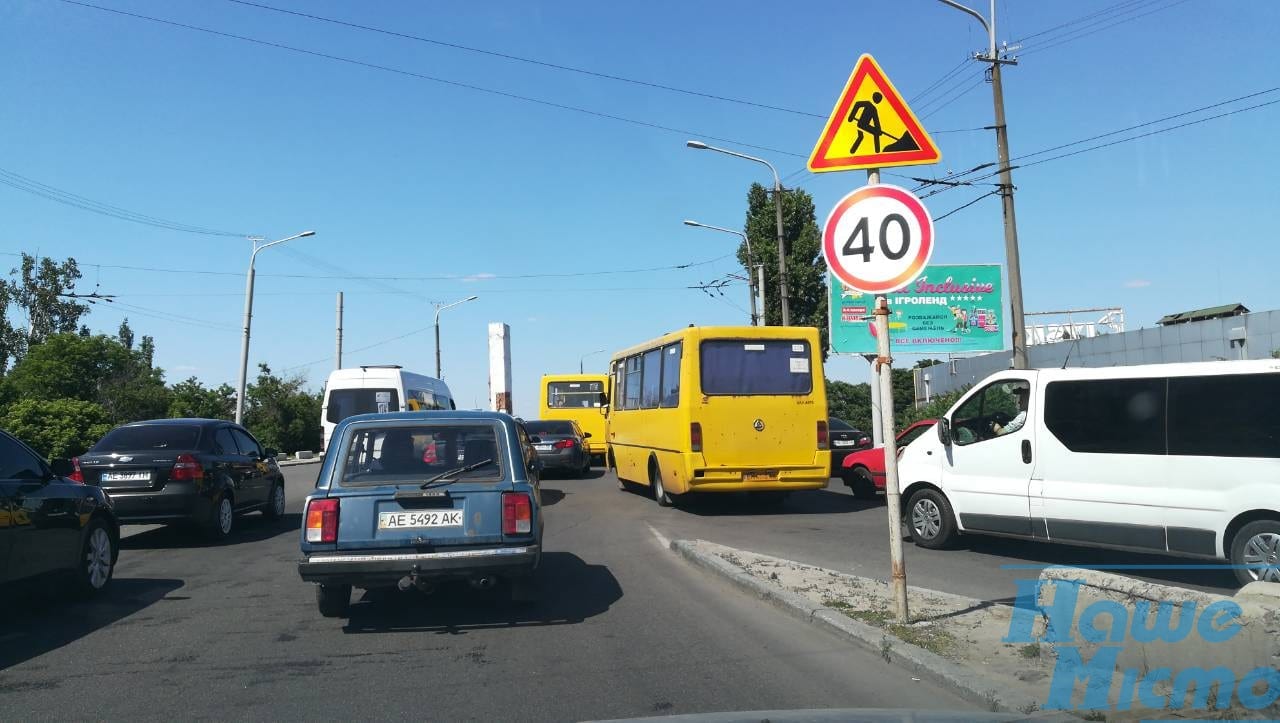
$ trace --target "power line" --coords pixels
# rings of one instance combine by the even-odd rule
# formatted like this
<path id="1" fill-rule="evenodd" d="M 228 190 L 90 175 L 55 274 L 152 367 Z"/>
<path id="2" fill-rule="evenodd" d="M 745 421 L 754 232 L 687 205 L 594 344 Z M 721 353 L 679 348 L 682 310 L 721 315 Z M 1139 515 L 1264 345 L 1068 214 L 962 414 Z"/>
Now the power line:
<path id="1" fill-rule="evenodd" d="M 1022 52 L 1023 56 L 1050 49 L 1097 33 L 1127 22 L 1158 12 L 1163 11 L 1184 3 L 1189 0 L 1176 0 L 1166 5 L 1160 6 L 1142 13 L 1118 20 L 1097 28 L 1098 23 L 1086 26 L 1075 32 L 1047 40 L 1048 44 L 1036 45 Z"/>
<path id="2" fill-rule="evenodd" d="M 732 103 L 762 109 L 824 119 L 824 115 L 737 98 L 683 88 L 607 73 L 479 48 L 422 36 L 414 35 L 313 14 L 306 13 L 243 0 L 225 0 L 228 2 L 341 26 L 385 35 L 504 59 L 583 75 L 707 99 Z"/>
<path id="3" fill-rule="evenodd" d="M 735 255 L 725 254 L 720 256 L 699 261 L 672 265 L 625 269 L 610 269 L 591 271 L 530 274 L 489 274 L 474 277 L 460 276 L 395 276 L 339 274 L 335 275 L 307 274 L 254 274 L 261 277 L 309 279 L 404 281 L 481 281 L 491 279 L 568 278 L 643 273 L 679 270 L 708 265 Z M 80 261 L 85 266 L 110 269 L 160 273 L 229 276 L 243 277 L 244 271 L 219 271 L 200 269 L 182 269 L 125 265 L 102 264 L 85 261 Z M 20 253 L 0 252 L 3 256 L 21 256 Z"/>
<path id="4" fill-rule="evenodd" d="M 966 88 L 961 92 L 940 105 L 935 107 L 921 117 L 921 120 L 927 119 L 971 92 L 985 83 L 984 78 L 978 78 L 975 82 Z"/>
<path id="5" fill-rule="evenodd" d="M 737 140 L 603 112 L 576 106 L 424 74 L 413 71 L 363 61 L 260 39 L 101 6 L 76 0 L 59 0 L 65 3 L 165 25 L 196 31 L 212 35 L 325 59 L 474 91 L 629 124 L 688 137 L 698 137 L 782 155 L 806 157 L 799 154 Z"/>
<path id="6" fill-rule="evenodd" d="M 908 102 L 909 105 L 914 105 L 918 101 L 952 78 L 956 74 L 963 70 L 966 66 L 974 60 L 972 57 L 965 57 L 961 62 L 914 96 Z"/>
<path id="7" fill-rule="evenodd" d="M 964 204 L 933 219 L 933 222 L 936 223 L 962 210 L 971 206 L 988 197 L 999 193 L 1001 189 L 995 189 L 975 198 Z"/>
<path id="8" fill-rule="evenodd" d="M 979 71 L 978 73 L 970 74 L 966 77 L 961 77 L 957 78 L 946 88 L 940 91 L 935 97 L 917 105 L 913 110 L 918 114 L 922 113 L 931 107 L 949 97 L 956 91 L 970 84 L 975 80 L 981 81 L 983 76 L 984 71 Z"/>
<path id="9" fill-rule="evenodd" d="M 1010 44 L 1020 44 L 1032 38 L 1039 37 L 1057 30 L 1071 26 L 1110 12 L 1126 6 L 1149 2 L 1152 0 L 1127 0 L 1095 12 L 1023 37 Z"/>
<path id="10" fill-rule="evenodd" d="M 143 214 L 88 198 L 35 180 L 0 167 L 0 183 L 59 203 L 102 215 L 136 223 L 181 232 L 213 236 L 244 237 L 246 234 L 196 226 Z"/>

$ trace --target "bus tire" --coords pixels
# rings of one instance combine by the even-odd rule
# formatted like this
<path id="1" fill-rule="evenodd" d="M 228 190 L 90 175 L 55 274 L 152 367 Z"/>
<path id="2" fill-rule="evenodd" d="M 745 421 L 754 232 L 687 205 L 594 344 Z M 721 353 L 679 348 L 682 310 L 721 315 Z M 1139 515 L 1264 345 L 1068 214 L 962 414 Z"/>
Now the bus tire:
<path id="1" fill-rule="evenodd" d="M 669 507 L 673 506 L 673 500 L 666 490 L 662 480 L 661 472 L 655 459 L 650 458 L 649 469 L 650 484 L 654 499 L 662 507 Z"/>

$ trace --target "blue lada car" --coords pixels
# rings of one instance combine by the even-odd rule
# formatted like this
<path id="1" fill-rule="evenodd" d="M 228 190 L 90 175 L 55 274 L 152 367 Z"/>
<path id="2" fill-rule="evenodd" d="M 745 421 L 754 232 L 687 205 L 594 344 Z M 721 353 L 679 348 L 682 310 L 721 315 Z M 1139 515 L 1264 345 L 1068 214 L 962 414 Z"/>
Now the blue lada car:
<path id="1" fill-rule="evenodd" d="M 506 414 L 489 412 L 433 411 L 359 415 L 347 419 L 336 427 L 314 490 L 305 503 L 299 569 L 302 580 L 316 584 L 317 606 L 324 617 L 346 616 L 353 588 L 431 591 L 440 581 L 462 579 L 479 589 L 502 587 L 515 601 L 530 599 L 532 578 L 540 560 L 543 527 L 539 486 L 540 465 L 529 435 L 520 423 Z"/>

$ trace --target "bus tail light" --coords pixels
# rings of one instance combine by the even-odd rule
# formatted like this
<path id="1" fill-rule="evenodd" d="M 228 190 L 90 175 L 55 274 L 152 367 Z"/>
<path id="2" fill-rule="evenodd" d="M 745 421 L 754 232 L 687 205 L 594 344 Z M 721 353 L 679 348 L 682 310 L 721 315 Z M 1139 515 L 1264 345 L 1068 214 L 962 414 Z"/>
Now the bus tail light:
<path id="1" fill-rule="evenodd" d="M 701 424 L 693 421 L 690 425 L 690 446 L 692 452 L 702 452 L 702 446 L 703 442 Z"/>
<path id="2" fill-rule="evenodd" d="M 531 513 L 531 502 L 528 494 L 520 492 L 505 492 L 502 497 L 502 526 L 504 535 L 531 534 L 532 530 Z"/>
<path id="3" fill-rule="evenodd" d="M 820 450 L 827 450 L 829 447 L 829 435 L 828 422 L 825 420 L 819 420 L 817 423 L 817 448 Z"/>
<path id="4" fill-rule="evenodd" d="M 306 541 L 314 543 L 335 543 L 336 541 L 340 509 L 340 501 L 335 498 L 311 500 L 308 504 L 305 517 L 306 525 Z"/>

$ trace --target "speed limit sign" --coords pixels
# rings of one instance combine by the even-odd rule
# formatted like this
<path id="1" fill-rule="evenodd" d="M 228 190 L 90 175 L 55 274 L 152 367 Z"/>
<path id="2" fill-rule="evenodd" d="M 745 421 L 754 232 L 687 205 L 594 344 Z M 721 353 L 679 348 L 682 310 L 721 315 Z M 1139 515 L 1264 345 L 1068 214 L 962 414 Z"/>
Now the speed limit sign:
<path id="1" fill-rule="evenodd" d="M 833 208 L 826 222 L 823 237 L 823 253 L 829 269 L 846 285 L 858 291 L 875 294 L 896 290 L 911 282 L 926 266 L 933 248 L 933 222 L 921 201 L 909 191 L 893 185 L 878 184 L 865 186 L 847 195 Z"/>

